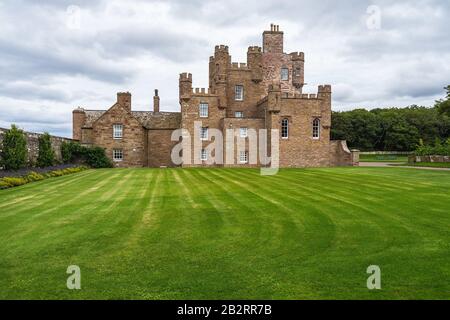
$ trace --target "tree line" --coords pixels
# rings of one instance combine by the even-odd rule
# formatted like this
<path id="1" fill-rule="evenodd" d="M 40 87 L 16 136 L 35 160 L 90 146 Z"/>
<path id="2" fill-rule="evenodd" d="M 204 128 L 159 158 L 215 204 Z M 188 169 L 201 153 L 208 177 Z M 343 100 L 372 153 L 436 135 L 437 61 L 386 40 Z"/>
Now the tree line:
<path id="1" fill-rule="evenodd" d="M 370 110 L 362 109 L 332 113 L 332 124 L 331 135 L 333 140 L 347 140 L 348 146 L 363 151 L 414 151 L 419 144 L 432 145 L 445 143 L 450 136 L 450 85 L 445 88 L 447 92 L 446 98 L 436 101 L 435 107 L 427 107 L 414 105 L 406 108 L 393 108 L 383 109 L 379 108 Z"/>

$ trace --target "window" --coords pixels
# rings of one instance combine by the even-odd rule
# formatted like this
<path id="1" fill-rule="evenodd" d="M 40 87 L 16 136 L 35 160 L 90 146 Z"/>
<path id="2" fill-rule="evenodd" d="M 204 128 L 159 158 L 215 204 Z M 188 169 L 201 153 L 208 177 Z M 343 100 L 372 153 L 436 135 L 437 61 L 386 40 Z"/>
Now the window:
<path id="1" fill-rule="evenodd" d="M 208 127 L 202 127 L 201 129 L 200 136 L 201 140 L 208 140 Z"/>
<path id="2" fill-rule="evenodd" d="M 208 157 L 207 156 L 207 151 L 206 149 L 202 149 L 201 152 L 200 159 L 203 161 L 207 161 Z"/>
<path id="3" fill-rule="evenodd" d="M 235 88 L 235 100 L 238 101 L 243 101 L 244 99 L 244 89 L 242 85 L 236 85 Z"/>
<path id="4" fill-rule="evenodd" d="M 286 81 L 289 80 L 289 69 L 287 68 L 282 68 L 281 71 L 281 79 L 282 81 Z"/>
<path id="5" fill-rule="evenodd" d="M 244 113 L 240 111 L 236 111 L 235 114 L 235 118 L 243 118 L 244 117 Z"/>
<path id="6" fill-rule="evenodd" d="M 248 129 L 245 127 L 241 128 L 240 129 L 240 137 L 243 138 L 247 138 L 248 136 Z"/>
<path id="7" fill-rule="evenodd" d="M 123 161 L 123 150 L 121 149 L 114 149 L 113 152 L 113 160 L 117 162 Z"/>
<path id="8" fill-rule="evenodd" d="M 202 118 L 207 118 L 208 116 L 208 104 L 206 103 L 200 103 L 199 110 L 199 116 Z"/>
<path id="9" fill-rule="evenodd" d="M 320 119 L 316 118 L 313 122 L 313 139 L 320 139 Z"/>
<path id="10" fill-rule="evenodd" d="M 123 137 L 123 125 L 119 124 L 115 124 L 114 126 L 113 124 L 113 138 L 116 139 L 122 139 Z"/>
<path id="11" fill-rule="evenodd" d="M 282 122 L 281 129 L 281 133 L 282 139 L 288 139 L 289 135 L 289 120 L 287 119 L 283 119 Z"/>
<path id="12" fill-rule="evenodd" d="M 246 151 L 240 151 L 240 163 L 248 163 L 248 152 Z"/>
<path id="13" fill-rule="evenodd" d="M 295 76 L 300 77 L 301 75 L 301 68 L 298 67 L 297 69 L 296 67 Z"/>

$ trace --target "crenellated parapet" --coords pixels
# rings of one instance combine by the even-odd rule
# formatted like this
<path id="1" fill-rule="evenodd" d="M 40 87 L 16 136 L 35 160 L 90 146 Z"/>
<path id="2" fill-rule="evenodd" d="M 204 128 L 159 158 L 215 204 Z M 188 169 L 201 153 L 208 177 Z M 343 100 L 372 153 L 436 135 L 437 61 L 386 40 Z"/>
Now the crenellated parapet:
<path id="1" fill-rule="evenodd" d="M 305 56 L 304 52 L 293 52 L 289 54 L 291 56 L 291 60 L 294 61 L 303 61 L 305 60 Z"/>
<path id="2" fill-rule="evenodd" d="M 192 94 L 192 74 L 190 73 L 181 73 L 179 79 L 179 92 L 180 102 L 183 101 L 188 100 L 191 98 Z"/>

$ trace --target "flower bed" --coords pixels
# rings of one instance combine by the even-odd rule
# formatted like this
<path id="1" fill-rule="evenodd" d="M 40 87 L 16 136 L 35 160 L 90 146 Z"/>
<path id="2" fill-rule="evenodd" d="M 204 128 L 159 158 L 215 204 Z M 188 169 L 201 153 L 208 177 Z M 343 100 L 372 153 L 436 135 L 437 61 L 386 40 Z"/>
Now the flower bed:
<path id="1" fill-rule="evenodd" d="M 45 168 L 28 169 L 24 169 L 17 171 L 6 171 L 0 172 L 3 175 L 0 179 L 0 189 L 6 189 L 23 185 L 33 182 L 42 180 L 54 177 L 58 177 L 83 171 L 89 169 L 84 166 L 62 165 L 61 166 L 57 166 Z"/>

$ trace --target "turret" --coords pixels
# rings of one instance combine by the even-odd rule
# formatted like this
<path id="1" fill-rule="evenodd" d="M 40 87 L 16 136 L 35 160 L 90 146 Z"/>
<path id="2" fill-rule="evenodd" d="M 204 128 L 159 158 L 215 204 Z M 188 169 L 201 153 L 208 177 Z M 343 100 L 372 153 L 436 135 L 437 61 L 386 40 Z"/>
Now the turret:
<path id="1" fill-rule="evenodd" d="M 155 89 L 155 94 L 153 98 L 153 111 L 156 112 L 160 112 L 160 99 L 158 91 L 158 89 Z"/>
<path id="2" fill-rule="evenodd" d="M 273 53 L 282 54 L 283 52 L 283 32 L 279 30 L 279 26 L 277 25 L 271 24 L 271 30 L 269 31 L 264 31 L 263 34 L 263 49 L 264 53 Z"/>
<path id="3" fill-rule="evenodd" d="M 121 92 L 117 93 L 117 102 L 120 106 L 121 105 L 127 109 L 127 110 L 131 111 L 131 93 L 129 92 Z"/>
<path id="4" fill-rule="evenodd" d="M 218 96 L 219 100 L 219 107 L 225 108 L 227 104 L 226 86 L 227 82 L 227 74 L 228 70 L 231 66 L 231 56 L 229 55 L 228 46 L 221 45 L 215 47 L 214 62 L 214 66 L 211 68 L 214 68 L 214 78 L 213 80 L 214 84 L 212 87 L 214 91 Z"/>
<path id="5" fill-rule="evenodd" d="M 268 93 L 268 106 L 267 110 L 270 112 L 279 112 L 281 109 L 281 85 L 279 84 L 273 84 L 269 86 Z"/>
<path id="6" fill-rule="evenodd" d="M 192 94 L 192 74 L 190 73 L 182 73 L 180 74 L 179 83 L 179 94 L 180 102 L 183 100 L 188 100 L 191 98 Z"/>
<path id="7" fill-rule="evenodd" d="M 292 82 L 295 87 L 301 92 L 304 85 L 304 66 L 305 60 L 304 53 L 302 52 L 294 52 L 290 54 L 292 62 L 293 71 Z"/>
<path id="8" fill-rule="evenodd" d="M 262 51 L 261 47 L 256 46 L 252 46 L 248 48 L 247 57 L 247 63 L 252 73 L 252 81 L 257 82 L 257 83 L 263 80 L 263 76 L 262 55 Z"/>
<path id="9" fill-rule="evenodd" d="M 83 108 L 79 107 L 77 109 L 73 110 L 73 139 L 76 140 L 81 141 L 82 139 L 82 128 L 85 122 L 86 118 L 85 110 Z"/>
<path id="10" fill-rule="evenodd" d="M 330 109 L 331 111 L 331 102 L 332 92 L 331 85 L 322 85 L 318 87 L 318 93 L 317 98 L 322 99 L 323 101 L 323 108 L 327 110 Z"/>

